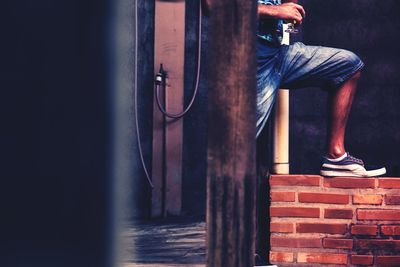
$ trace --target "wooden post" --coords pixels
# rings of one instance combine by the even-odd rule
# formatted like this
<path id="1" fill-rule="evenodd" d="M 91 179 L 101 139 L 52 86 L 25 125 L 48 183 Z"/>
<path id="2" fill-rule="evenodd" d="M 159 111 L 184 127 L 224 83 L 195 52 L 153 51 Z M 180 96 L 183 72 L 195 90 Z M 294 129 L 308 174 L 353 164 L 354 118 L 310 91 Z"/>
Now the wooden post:
<path id="1" fill-rule="evenodd" d="M 255 55 L 256 19 L 256 1 L 240 0 L 211 0 L 210 13 L 209 76 L 208 120 L 209 124 L 207 194 L 207 266 L 220 267 L 245 267 L 254 265 L 255 235 L 256 159 L 255 155 L 256 139 L 256 59 Z"/>

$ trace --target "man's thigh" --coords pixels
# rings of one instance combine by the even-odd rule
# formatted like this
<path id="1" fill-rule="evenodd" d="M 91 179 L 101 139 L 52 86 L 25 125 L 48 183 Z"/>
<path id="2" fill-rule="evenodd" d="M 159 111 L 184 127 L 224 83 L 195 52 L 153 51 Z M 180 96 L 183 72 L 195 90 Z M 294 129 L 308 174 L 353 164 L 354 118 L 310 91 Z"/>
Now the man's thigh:
<path id="1" fill-rule="evenodd" d="M 258 66 L 257 75 L 257 115 L 256 113 L 257 121 L 257 136 L 259 135 L 266 122 L 268 118 L 271 113 L 273 105 L 275 101 L 276 91 L 279 87 L 281 82 L 281 76 L 279 72 L 281 65 L 282 61 L 280 56 L 281 52 L 281 47 L 271 47 L 262 43 L 263 42 L 257 42 L 257 62 Z"/>
<path id="2" fill-rule="evenodd" d="M 280 55 L 282 62 L 279 71 L 281 75 L 281 86 L 287 88 L 296 88 L 313 86 L 324 87 L 336 87 L 340 85 L 364 67 L 364 64 L 359 57 L 352 52 L 342 49 L 317 46 L 308 46 L 298 42 L 292 45 L 283 47 Z"/>

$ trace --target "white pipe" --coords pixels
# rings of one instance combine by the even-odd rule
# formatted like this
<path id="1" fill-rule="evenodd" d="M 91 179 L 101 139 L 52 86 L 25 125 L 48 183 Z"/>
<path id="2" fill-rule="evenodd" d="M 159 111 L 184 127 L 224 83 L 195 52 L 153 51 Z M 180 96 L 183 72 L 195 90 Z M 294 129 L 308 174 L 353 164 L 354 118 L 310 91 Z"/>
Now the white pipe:
<path id="1" fill-rule="evenodd" d="M 289 174 L 290 165 L 289 162 L 289 90 L 278 89 L 277 96 L 275 107 L 275 114 L 273 126 L 273 172 L 276 174 Z M 289 45 L 289 33 L 284 32 L 288 25 L 284 24 L 283 27 L 283 39 L 282 44 Z"/>
<path id="2" fill-rule="evenodd" d="M 273 172 L 277 174 L 289 174 L 289 91 L 287 90 L 279 89 L 277 97 L 276 102 L 273 134 Z"/>

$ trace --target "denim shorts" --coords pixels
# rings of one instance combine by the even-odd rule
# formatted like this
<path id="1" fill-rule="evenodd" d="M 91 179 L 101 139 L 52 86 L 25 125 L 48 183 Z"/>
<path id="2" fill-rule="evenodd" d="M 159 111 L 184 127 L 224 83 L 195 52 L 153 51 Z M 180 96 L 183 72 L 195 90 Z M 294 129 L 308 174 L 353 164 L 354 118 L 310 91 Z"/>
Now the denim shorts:
<path id="1" fill-rule="evenodd" d="M 344 82 L 364 67 L 364 64 L 358 56 L 347 50 L 317 46 L 308 46 L 298 42 L 291 45 L 284 45 L 276 47 L 271 46 L 260 40 L 257 43 L 257 62 L 258 66 L 257 73 L 257 136 L 260 134 L 272 110 L 278 88 L 292 89 L 306 87 L 337 88 Z"/>

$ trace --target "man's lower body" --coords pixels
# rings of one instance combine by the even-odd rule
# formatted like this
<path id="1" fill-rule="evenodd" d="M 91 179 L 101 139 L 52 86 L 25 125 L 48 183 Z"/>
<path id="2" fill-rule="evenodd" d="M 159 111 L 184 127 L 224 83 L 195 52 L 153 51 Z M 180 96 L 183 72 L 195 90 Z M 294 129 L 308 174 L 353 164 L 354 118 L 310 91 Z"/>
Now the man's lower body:
<path id="1" fill-rule="evenodd" d="M 385 168 L 376 168 L 368 169 L 362 161 L 349 155 L 346 151 L 344 145 L 345 130 L 349 113 L 357 87 L 357 82 L 364 64 L 357 55 L 347 50 L 315 46 L 307 46 L 299 42 L 288 46 L 273 47 L 259 40 L 257 50 L 257 61 L 258 65 L 257 78 L 257 136 L 259 135 L 270 115 L 276 96 L 278 88 L 288 88 L 293 89 L 307 87 L 320 87 L 328 90 L 329 98 L 329 109 L 328 132 L 327 151 L 322 164 L 321 174 L 327 176 L 353 176 L 366 177 L 382 175 L 386 172 Z"/>

